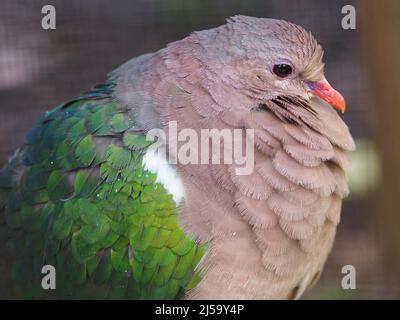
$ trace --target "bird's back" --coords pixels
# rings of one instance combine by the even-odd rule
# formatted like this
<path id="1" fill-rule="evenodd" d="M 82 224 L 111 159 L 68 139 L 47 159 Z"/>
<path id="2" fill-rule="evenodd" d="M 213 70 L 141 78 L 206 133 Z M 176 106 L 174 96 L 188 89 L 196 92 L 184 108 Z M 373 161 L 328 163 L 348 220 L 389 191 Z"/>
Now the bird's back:
<path id="1" fill-rule="evenodd" d="M 149 298 L 170 299 L 179 297 L 190 287 L 198 283 L 199 275 L 194 270 L 204 250 L 182 231 L 178 223 L 176 215 L 176 205 L 161 183 L 156 182 L 156 175 L 144 169 L 142 159 L 152 142 L 147 140 L 143 132 L 122 106 L 112 96 L 114 84 L 108 83 L 95 88 L 78 99 L 62 105 L 44 114 L 26 136 L 24 145 L 14 155 L 0 172 L 1 252 L 2 296 L 9 298 Z M 56 273 L 56 290 L 43 290 L 44 265 L 54 266 Z"/>

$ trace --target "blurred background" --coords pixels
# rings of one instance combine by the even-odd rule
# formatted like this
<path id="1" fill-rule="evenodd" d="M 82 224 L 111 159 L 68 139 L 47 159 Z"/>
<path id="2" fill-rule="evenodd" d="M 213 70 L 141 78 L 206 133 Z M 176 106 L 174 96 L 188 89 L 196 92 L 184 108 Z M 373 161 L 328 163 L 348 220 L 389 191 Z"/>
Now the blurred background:
<path id="1" fill-rule="evenodd" d="M 313 33 L 325 50 L 326 75 L 331 84 L 343 94 L 347 100 L 348 110 L 343 116 L 357 142 L 357 150 L 351 155 L 353 166 L 349 176 L 352 194 L 345 202 L 335 245 L 320 281 L 304 298 L 309 299 L 400 299 L 400 136 L 400 1 L 392 0 L 371 1 L 269 0 L 226 1 L 218 0 L 94 0 L 57 0 L 1 0 L 0 19 L 0 168 L 11 153 L 22 143 L 24 134 L 43 112 L 82 93 L 105 79 L 106 74 L 132 57 L 162 48 L 169 42 L 183 38 L 192 31 L 210 28 L 223 24 L 227 17 L 237 14 L 284 19 L 299 24 Z M 57 30 L 45 30 L 41 29 L 42 7 L 47 4 L 55 5 Z M 343 290 L 341 286 L 343 265 L 352 265 L 356 268 L 357 290 Z M 349 4 L 356 8 L 356 30 L 343 30 L 341 23 L 343 6 Z"/>

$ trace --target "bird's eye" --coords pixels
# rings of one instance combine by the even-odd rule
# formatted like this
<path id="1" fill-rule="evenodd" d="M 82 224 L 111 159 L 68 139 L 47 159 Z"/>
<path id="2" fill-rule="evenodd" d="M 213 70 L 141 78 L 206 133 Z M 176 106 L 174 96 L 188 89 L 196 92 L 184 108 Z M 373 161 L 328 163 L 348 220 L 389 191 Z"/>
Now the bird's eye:
<path id="1" fill-rule="evenodd" d="M 279 77 L 284 78 L 288 76 L 292 73 L 293 69 L 291 65 L 287 64 L 275 64 L 273 68 L 273 72 Z"/>

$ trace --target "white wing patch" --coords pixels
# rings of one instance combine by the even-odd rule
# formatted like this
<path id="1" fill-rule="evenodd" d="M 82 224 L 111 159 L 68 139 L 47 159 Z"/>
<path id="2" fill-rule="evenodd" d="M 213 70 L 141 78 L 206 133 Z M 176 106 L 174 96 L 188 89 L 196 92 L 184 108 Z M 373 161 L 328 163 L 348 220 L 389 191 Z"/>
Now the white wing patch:
<path id="1" fill-rule="evenodd" d="M 180 178 L 177 173 L 176 169 L 170 164 L 168 162 L 166 158 L 162 152 L 158 153 L 158 149 L 154 148 L 149 148 L 143 157 L 142 163 L 145 169 L 157 175 L 156 181 L 162 184 L 169 194 L 171 194 L 176 204 L 180 203 L 184 197 L 184 189 L 183 184 Z"/>

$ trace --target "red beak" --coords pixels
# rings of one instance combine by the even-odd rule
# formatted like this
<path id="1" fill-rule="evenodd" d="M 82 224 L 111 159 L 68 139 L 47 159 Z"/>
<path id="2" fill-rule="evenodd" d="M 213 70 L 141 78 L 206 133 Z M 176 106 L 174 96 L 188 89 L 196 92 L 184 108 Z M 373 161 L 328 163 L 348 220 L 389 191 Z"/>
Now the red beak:
<path id="1" fill-rule="evenodd" d="M 344 113 L 346 109 L 346 104 L 343 96 L 330 85 L 327 80 L 323 80 L 314 82 L 307 82 L 310 89 L 311 93 L 319 97 L 328 103 L 333 107 L 338 110 Z"/>

